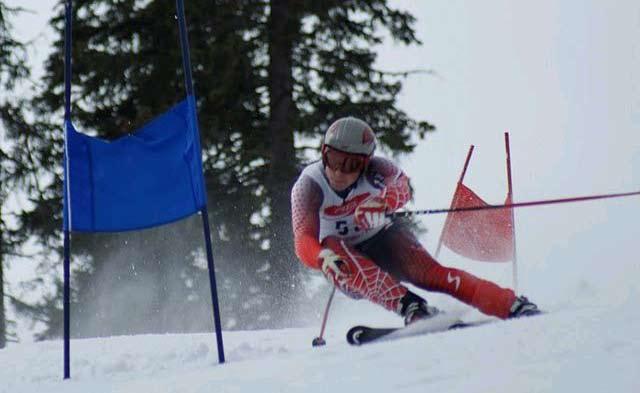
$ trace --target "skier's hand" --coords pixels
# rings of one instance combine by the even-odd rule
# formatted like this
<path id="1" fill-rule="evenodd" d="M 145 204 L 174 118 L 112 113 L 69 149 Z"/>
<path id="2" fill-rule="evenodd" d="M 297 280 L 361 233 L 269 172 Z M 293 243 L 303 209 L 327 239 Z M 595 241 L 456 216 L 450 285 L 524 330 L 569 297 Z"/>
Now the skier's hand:
<path id="1" fill-rule="evenodd" d="M 329 248 L 325 248 L 319 253 L 318 258 L 320 259 L 322 272 L 327 278 L 336 285 L 341 281 L 349 277 L 350 273 L 348 266 L 342 259 L 342 258 Z"/>
<path id="2" fill-rule="evenodd" d="M 380 226 L 384 224 L 386 216 L 387 205 L 385 201 L 382 197 L 375 197 L 366 201 L 357 207 L 355 213 L 355 223 L 362 229 L 366 230 Z"/>

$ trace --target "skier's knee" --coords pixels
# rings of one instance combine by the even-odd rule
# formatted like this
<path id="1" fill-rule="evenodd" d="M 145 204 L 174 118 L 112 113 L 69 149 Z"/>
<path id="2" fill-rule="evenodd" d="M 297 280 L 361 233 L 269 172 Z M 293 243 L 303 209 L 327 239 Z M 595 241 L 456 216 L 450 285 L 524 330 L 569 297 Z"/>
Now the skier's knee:
<path id="1" fill-rule="evenodd" d="M 364 294 L 360 293 L 349 288 L 345 286 L 345 287 L 338 286 L 337 288 L 345 295 L 350 298 L 355 300 L 359 300 L 364 298 Z"/>

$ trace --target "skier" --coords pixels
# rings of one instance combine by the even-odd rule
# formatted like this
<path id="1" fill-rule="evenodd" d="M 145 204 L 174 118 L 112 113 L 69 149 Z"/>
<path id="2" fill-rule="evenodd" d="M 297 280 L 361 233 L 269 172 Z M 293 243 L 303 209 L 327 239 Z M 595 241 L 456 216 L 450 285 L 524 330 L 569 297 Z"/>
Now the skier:
<path id="1" fill-rule="evenodd" d="M 302 172 L 291 191 L 292 221 L 296 254 L 302 262 L 311 268 L 321 270 L 329 281 L 349 297 L 359 299 L 364 298 L 404 317 L 405 325 L 436 314 L 440 311 L 400 282 L 408 282 L 424 290 L 446 293 L 486 314 L 504 319 L 537 314 L 541 311 L 524 296 L 517 297 L 514 292 L 461 270 L 442 266 L 422 246 L 405 222 L 392 220 L 385 215 L 402 207 L 412 197 L 408 177 L 390 160 L 374 156 L 376 137 L 366 122 L 353 117 L 345 117 L 336 121 L 327 129 L 322 146 L 322 160 L 308 165 Z"/>

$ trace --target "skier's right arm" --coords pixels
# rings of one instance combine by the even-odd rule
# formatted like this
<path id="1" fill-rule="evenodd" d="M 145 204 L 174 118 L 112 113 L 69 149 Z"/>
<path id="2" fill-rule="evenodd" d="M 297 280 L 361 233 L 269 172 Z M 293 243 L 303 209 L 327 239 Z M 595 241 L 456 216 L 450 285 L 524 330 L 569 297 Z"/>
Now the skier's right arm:
<path id="1" fill-rule="evenodd" d="M 292 222 L 294 239 L 295 250 L 296 254 L 301 261 L 308 266 L 315 269 L 321 269 L 319 257 L 322 247 L 319 241 L 320 217 L 319 215 L 322 202 L 322 190 L 310 177 L 302 175 L 297 181 L 293 187 L 291 197 Z"/>

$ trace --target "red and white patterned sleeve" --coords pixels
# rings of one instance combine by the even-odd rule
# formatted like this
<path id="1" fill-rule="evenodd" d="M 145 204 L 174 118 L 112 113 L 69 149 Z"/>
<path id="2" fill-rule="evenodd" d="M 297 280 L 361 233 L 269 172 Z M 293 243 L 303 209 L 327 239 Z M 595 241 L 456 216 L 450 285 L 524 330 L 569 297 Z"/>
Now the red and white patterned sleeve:
<path id="1" fill-rule="evenodd" d="M 383 178 L 382 182 L 384 189 L 382 196 L 387 206 L 387 211 L 394 211 L 404 206 L 411 198 L 411 188 L 409 183 L 409 179 L 400 168 L 395 165 L 392 161 L 381 157 L 374 157 L 371 162 L 371 169 Z"/>
<path id="2" fill-rule="evenodd" d="M 322 248 L 319 242 L 320 216 L 319 215 L 323 197 L 321 188 L 308 176 L 301 176 L 294 185 L 292 191 L 291 198 L 292 221 L 294 240 L 295 252 L 302 262 L 308 266 L 315 269 L 320 269 L 318 255 Z"/>

